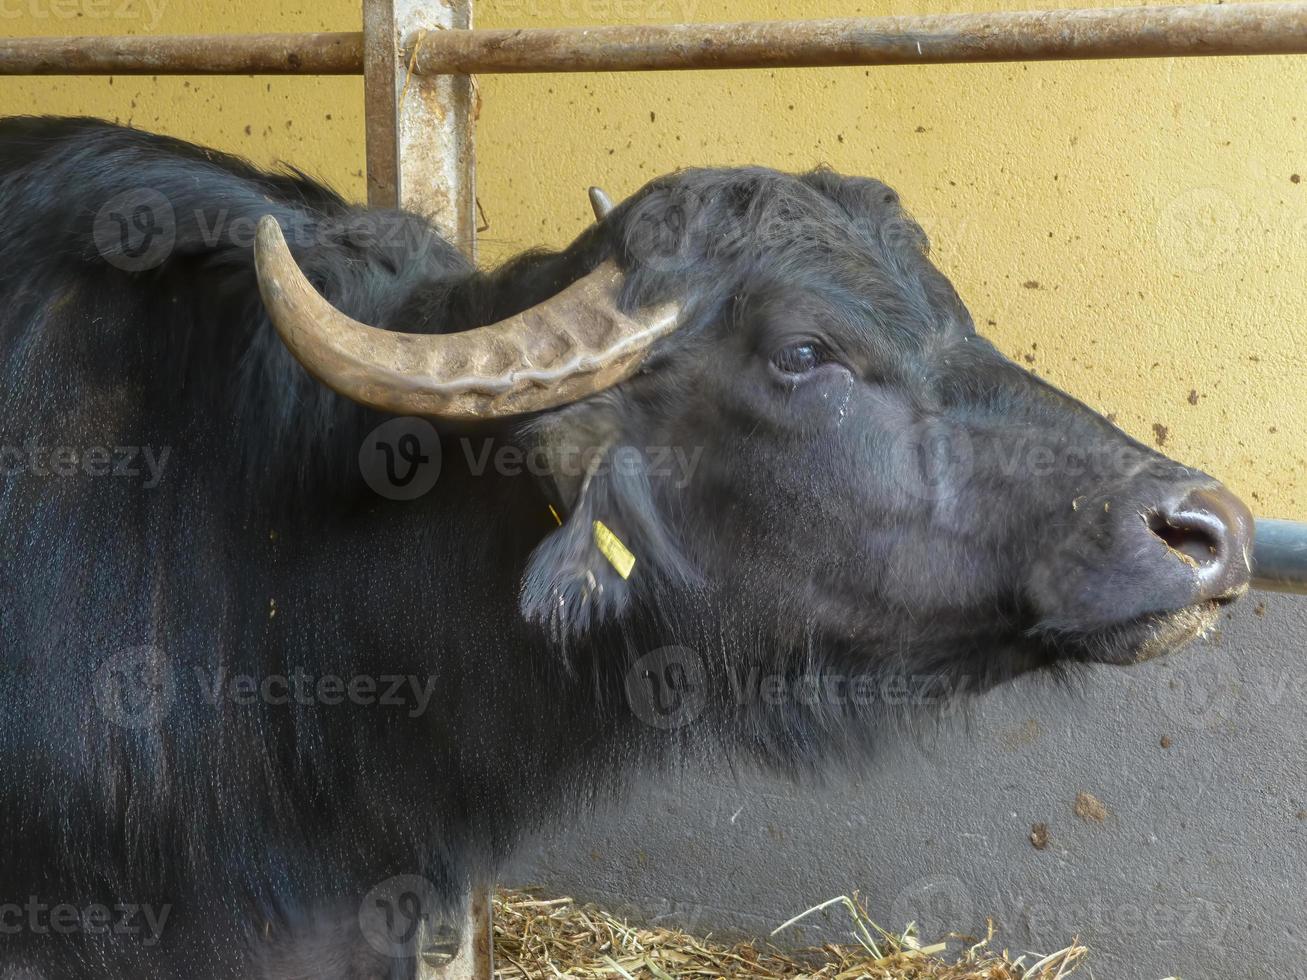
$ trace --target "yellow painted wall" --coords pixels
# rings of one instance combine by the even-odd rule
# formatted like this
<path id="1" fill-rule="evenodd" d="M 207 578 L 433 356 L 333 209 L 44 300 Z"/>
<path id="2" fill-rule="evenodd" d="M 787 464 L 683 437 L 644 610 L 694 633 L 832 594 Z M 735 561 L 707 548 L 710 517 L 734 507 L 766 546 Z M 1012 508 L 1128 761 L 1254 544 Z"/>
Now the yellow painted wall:
<path id="1" fill-rule="evenodd" d="M 1137 436 L 1226 479 L 1263 514 L 1307 519 L 1307 58 L 1282 58 L 597 76 L 484 77 L 479 142 L 479 196 L 491 226 L 482 239 L 482 258 L 493 261 L 527 245 L 564 243 L 588 222 L 583 188 L 594 181 L 623 196 L 656 174 L 687 165 L 756 163 L 800 170 L 824 161 L 843 171 L 875 175 L 895 186 L 934 239 L 937 262 L 953 277 L 981 327 L 1008 352 L 1117 420 Z M 362 92 L 358 79 L 0 79 L 0 113 L 90 113 L 244 153 L 260 163 L 288 159 L 356 197 L 363 194 Z M 0 34 L 167 33 L 359 29 L 359 0 L 0 0 Z M 478 27 L 870 15 L 965 9 L 939 0 L 484 0 L 477 8 Z"/>

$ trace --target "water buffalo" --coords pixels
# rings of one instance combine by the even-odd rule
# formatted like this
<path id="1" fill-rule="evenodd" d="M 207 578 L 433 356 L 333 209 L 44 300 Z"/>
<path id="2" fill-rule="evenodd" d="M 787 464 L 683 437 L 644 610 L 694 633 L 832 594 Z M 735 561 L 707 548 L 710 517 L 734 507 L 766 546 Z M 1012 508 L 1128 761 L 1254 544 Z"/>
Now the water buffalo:
<path id="1" fill-rule="evenodd" d="M 0 976 L 49 978 L 412 977 L 422 939 L 457 918 L 469 884 L 487 881 L 523 835 L 643 773 L 704 751 L 802 772 L 855 756 L 894 734 L 884 720 L 951 690 L 979 691 L 1025 673 L 1134 662 L 1181 645 L 1248 587 L 1249 511 L 1212 477 L 1163 457 L 1002 355 L 981 336 L 894 191 L 873 179 L 752 168 L 684 171 L 655 180 L 559 252 L 533 252 L 481 272 L 417 216 L 354 206 L 298 172 L 267 173 L 219 152 L 97 121 L 21 118 L 0 122 L 0 450 L 4 562 L 0 566 Z"/>

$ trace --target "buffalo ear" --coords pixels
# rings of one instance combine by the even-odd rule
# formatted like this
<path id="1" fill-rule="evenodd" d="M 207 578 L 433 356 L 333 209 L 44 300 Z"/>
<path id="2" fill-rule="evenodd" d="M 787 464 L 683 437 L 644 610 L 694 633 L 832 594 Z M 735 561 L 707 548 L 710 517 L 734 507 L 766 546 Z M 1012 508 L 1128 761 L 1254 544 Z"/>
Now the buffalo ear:
<path id="1" fill-rule="evenodd" d="M 611 509 L 600 505 L 610 499 L 605 478 L 597 473 L 572 510 L 560 515 L 563 523 L 537 546 L 529 558 L 520 587 L 520 609 L 525 619 L 544 628 L 555 643 L 580 637 L 606 621 L 619 617 L 629 604 L 637 577 L 649 573 L 637 555 L 633 567 L 621 564 L 626 576 L 603 554 L 597 541 L 595 522 L 599 521 L 634 556 L 633 536 L 611 512 L 603 519 L 594 515 Z"/>
<path id="2" fill-rule="evenodd" d="M 551 471 L 543 487 L 562 523 L 531 552 L 520 587 L 520 610 L 525 619 L 544 628 L 555 643 L 580 638 L 605 623 L 619 618 L 639 595 L 651 597 L 671 580 L 688 581 L 696 579 L 663 520 L 645 452 L 620 443 L 613 413 L 594 403 L 564 410 L 532 425 L 529 435 Z"/>

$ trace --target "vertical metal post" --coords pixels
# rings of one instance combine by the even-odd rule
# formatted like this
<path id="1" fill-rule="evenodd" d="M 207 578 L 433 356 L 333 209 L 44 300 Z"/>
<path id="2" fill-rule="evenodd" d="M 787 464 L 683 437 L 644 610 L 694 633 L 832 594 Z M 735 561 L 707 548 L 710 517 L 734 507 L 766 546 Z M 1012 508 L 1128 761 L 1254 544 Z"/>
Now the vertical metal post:
<path id="1" fill-rule="evenodd" d="M 368 201 L 375 206 L 404 208 L 424 215 L 434 221 L 448 239 L 471 256 L 475 249 L 475 175 L 473 129 L 475 121 L 475 95 L 470 75 L 422 75 L 410 71 L 403 54 L 406 43 L 421 43 L 422 36 L 443 30 L 472 27 L 472 0 L 364 0 L 364 64 Z"/>
<path id="2" fill-rule="evenodd" d="M 403 56 L 406 44 L 419 43 L 425 33 L 472 27 L 472 0 L 363 0 L 366 143 L 368 200 L 372 206 L 402 208 L 426 216 L 434 222 L 447 239 L 474 258 L 476 223 L 474 134 L 476 96 L 470 75 L 423 75 L 411 71 Z M 492 908 L 489 890 L 479 886 L 470 899 L 468 920 L 460 925 L 458 952 L 446 963 L 447 954 L 419 955 L 420 980 L 493 980 Z"/>
<path id="3" fill-rule="evenodd" d="M 438 941 L 430 942 L 427 936 L 420 937 L 418 972 L 418 980 L 494 980 L 492 907 L 490 890 L 481 887 L 475 889 L 471 897 L 467 920 L 459 930 L 457 949 L 450 949 L 454 944 L 445 942 L 443 932 Z"/>

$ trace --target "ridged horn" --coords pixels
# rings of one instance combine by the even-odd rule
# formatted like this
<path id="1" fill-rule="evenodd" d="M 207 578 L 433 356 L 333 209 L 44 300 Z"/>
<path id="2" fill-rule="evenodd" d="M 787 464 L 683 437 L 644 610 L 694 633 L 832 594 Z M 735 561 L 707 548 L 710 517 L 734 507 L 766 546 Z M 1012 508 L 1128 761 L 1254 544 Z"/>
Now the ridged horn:
<path id="1" fill-rule="evenodd" d="M 596 220 L 601 221 L 614 209 L 614 204 L 607 194 L 600 187 L 590 187 L 588 191 L 589 198 Z"/>
<path id="2" fill-rule="evenodd" d="M 259 223 L 255 244 L 255 262 L 260 291 L 271 319 L 287 348 L 315 378 L 347 398 L 389 413 L 472 420 L 517 415 L 565 405 L 615 385 L 635 372 L 652 343 L 678 326 L 679 307 L 671 302 L 628 316 L 616 308 L 623 273 L 611 259 L 538 306 L 494 324 L 451 334 L 412 334 L 379 329 L 350 318 L 331 305 L 308 281 L 291 253 L 276 218 L 266 215 Z"/>

